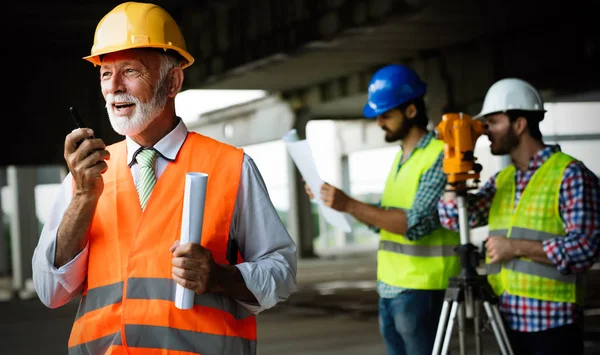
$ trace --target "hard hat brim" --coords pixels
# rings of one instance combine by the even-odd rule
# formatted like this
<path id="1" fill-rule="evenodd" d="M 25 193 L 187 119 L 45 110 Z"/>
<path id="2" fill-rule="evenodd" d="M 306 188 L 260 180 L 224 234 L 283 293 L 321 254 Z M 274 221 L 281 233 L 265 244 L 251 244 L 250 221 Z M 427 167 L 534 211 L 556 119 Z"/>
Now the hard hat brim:
<path id="1" fill-rule="evenodd" d="M 396 105 L 390 107 L 386 107 L 378 109 L 373 109 L 368 103 L 364 106 L 363 110 L 363 114 L 366 118 L 373 119 L 374 119 L 380 115 L 385 113 L 393 109 L 399 107 Z"/>
<path id="2" fill-rule="evenodd" d="M 374 119 L 375 118 L 379 115 L 377 111 L 371 108 L 368 104 L 365 104 L 363 110 L 363 114 L 366 118 L 370 119 Z"/>
<path id="3" fill-rule="evenodd" d="M 94 64 L 94 65 L 101 66 L 102 64 L 100 57 L 104 55 L 121 51 L 132 49 L 136 49 L 153 48 L 167 50 L 174 50 L 185 59 L 185 63 L 180 66 L 184 69 L 190 66 L 194 63 L 195 59 L 191 54 L 184 50 L 180 48 L 173 46 L 168 46 L 157 44 L 158 45 L 144 44 L 137 46 L 132 46 L 125 48 L 112 48 L 100 51 L 92 55 L 87 56 L 82 58 Z"/>
<path id="4" fill-rule="evenodd" d="M 481 120 L 485 118 L 485 114 L 482 112 L 481 112 L 477 114 L 472 117 L 473 119 L 477 120 Z"/>
<path id="5" fill-rule="evenodd" d="M 545 113 L 548 111 L 544 109 L 542 110 L 531 110 L 517 109 L 513 109 L 515 110 L 510 110 L 494 111 L 488 112 L 482 111 L 473 117 L 473 119 L 477 120 L 481 120 L 485 119 L 485 115 L 486 116 L 497 113 L 505 113 L 509 111 L 515 111 L 534 112 L 541 112 Z"/>

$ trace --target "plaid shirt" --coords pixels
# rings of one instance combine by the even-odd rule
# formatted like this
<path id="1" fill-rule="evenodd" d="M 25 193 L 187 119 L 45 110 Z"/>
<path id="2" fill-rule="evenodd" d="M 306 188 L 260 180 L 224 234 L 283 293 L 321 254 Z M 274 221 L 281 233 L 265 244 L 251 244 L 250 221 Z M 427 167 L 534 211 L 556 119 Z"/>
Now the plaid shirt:
<path id="1" fill-rule="evenodd" d="M 421 177 L 411 210 L 406 210 L 407 220 L 407 230 L 405 234 L 405 238 L 415 241 L 441 227 L 437 209 L 437 202 L 444 190 L 447 179 L 442 167 L 443 163 L 443 153 L 441 153 L 432 166 Z M 389 285 L 379 281 L 378 284 L 378 293 L 381 298 L 393 298 L 406 289 Z M 409 160 L 417 149 L 424 149 L 434 137 L 432 132 L 427 132 L 421 139 L 415 147 L 415 149 L 404 162 L 405 163 Z M 403 159 L 399 159 L 401 161 L 397 167 L 397 172 L 401 168 Z"/>
<path id="2" fill-rule="evenodd" d="M 562 274 L 585 272 L 597 261 L 600 248 L 600 181 L 582 162 L 575 161 L 567 165 L 560 188 L 559 209 L 566 233 L 566 237 L 543 241 L 543 248 L 548 257 Z M 580 306 L 570 303 L 552 302 L 511 295 L 506 292 L 500 296 L 499 308 L 513 330 L 525 332 L 535 332 L 566 325 L 574 322 L 578 318 L 582 316 L 583 310 Z M 495 181 L 497 173 L 476 193 L 470 194 L 467 199 L 468 205 L 469 225 L 473 228 L 487 225 L 490 207 L 496 190 Z M 555 145 L 545 147 L 531 159 L 527 170 L 523 172 L 517 169 L 515 176 L 515 208 L 535 171 L 554 153 L 560 151 L 560 147 Z M 445 204 L 442 198 L 438 203 L 438 209 L 442 225 L 447 229 L 458 230 L 458 211 L 454 201 Z"/>

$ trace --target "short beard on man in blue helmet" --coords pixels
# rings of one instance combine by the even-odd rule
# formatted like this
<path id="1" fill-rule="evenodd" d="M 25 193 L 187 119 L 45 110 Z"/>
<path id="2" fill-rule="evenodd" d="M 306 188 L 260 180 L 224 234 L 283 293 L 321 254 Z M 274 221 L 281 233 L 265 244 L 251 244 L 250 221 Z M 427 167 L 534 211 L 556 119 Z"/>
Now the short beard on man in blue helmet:
<path id="1" fill-rule="evenodd" d="M 405 111 L 398 108 L 393 109 L 386 112 L 377 117 L 377 124 L 386 132 L 385 137 L 385 142 L 391 143 L 405 139 L 414 125 L 414 120 L 407 117 L 407 112 L 409 117 L 415 117 L 416 111 L 409 106 Z"/>

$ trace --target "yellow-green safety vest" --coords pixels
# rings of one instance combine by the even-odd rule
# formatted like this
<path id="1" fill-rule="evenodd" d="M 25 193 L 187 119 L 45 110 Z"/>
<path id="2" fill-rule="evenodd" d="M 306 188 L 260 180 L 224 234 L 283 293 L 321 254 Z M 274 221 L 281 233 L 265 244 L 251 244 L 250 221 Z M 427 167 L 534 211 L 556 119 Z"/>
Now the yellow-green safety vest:
<path id="1" fill-rule="evenodd" d="M 460 242 L 459 234 L 440 227 L 428 235 L 424 236 L 416 241 L 409 240 L 402 235 L 385 230 L 380 230 L 380 241 L 378 253 L 378 280 L 392 286 L 424 290 L 439 290 L 447 288 L 449 278 L 458 274 L 460 270 L 460 263 L 456 249 Z M 402 154 L 402 150 L 398 153 L 388 177 L 383 194 L 381 203 L 382 207 L 392 209 L 396 208 L 408 210 L 412 207 L 421 177 L 435 162 L 443 150 L 443 142 L 433 138 L 424 149 L 415 149 L 412 156 L 397 170 Z"/>
<path id="2" fill-rule="evenodd" d="M 514 207 L 515 195 L 515 167 L 511 165 L 501 171 L 496 177 L 496 192 L 490 209 L 488 225 L 489 229 L 488 236 L 505 236 L 509 238 L 530 240 L 542 242 L 554 238 L 564 238 L 566 234 L 559 210 L 559 200 L 560 188 L 565 169 L 575 158 L 561 152 L 556 152 L 536 171 L 527 185 L 516 207 Z M 579 303 L 583 300 L 583 275 L 579 274 L 562 275 L 555 266 L 533 261 L 527 258 L 516 258 L 507 262 L 490 264 L 485 263 L 489 282 L 497 296 L 505 291 L 513 295 L 542 300 L 558 302 Z M 490 259 L 486 257 L 486 262 Z"/>

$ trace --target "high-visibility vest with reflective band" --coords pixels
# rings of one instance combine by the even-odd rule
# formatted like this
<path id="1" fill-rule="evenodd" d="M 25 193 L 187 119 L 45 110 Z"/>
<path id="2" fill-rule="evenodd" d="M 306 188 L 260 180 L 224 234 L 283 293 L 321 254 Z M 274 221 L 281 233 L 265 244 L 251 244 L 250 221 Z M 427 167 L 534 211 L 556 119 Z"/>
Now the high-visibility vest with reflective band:
<path id="1" fill-rule="evenodd" d="M 509 238 L 530 240 L 542 242 L 549 239 L 565 237 L 565 231 L 559 210 L 559 200 L 560 188 L 565 169 L 575 159 L 561 152 L 556 152 L 536 171 L 527 185 L 516 207 L 514 206 L 515 196 L 515 167 L 511 165 L 500 172 L 496 179 L 496 192 L 490 209 L 488 225 L 489 229 L 488 236 L 505 236 Z M 517 258 L 507 262 L 490 264 L 486 263 L 487 279 L 497 295 L 501 295 L 504 291 L 514 295 L 547 301 L 577 303 L 583 300 L 583 275 L 563 275 L 554 266 L 533 261 L 527 258 Z"/>
<path id="2" fill-rule="evenodd" d="M 378 280 L 392 286 L 415 289 L 432 290 L 447 289 L 449 277 L 456 275 L 460 270 L 460 262 L 455 248 L 460 244 L 459 234 L 440 227 L 428 235 L 424 236 L 416 241 L 409 240 L 402 235 L 385 230 L 380 230 L 380 241 L 378 253 Z M 397 170 L 398 165 L 402 156 L 402 150 L 397 155 L 386 183 L 381 203 L 382 207 L 390 209 L 411 209 L 421 177 L 435 162 L 443 150 L 443 142 L 433 138 L 424 149 L 416 149 L 411 157 Z"/>
<path id="3" fill-rule="evenodd" d="M 195 133 L 189 133 L 174 163 L 170 163 L 157 181 L 145 210 L 141 210 L 139 199 L 127 162 L 126 145 L 121 142 L 108 147 L 111 155 L 104 178 L 104 190 L 97 206 L 89 234 L 89 256 L 86 284 L 69 340 L 69 354 L 256 354 L 256 319 L 233 299 L 210 293 L 195 296 L 193 309 L 182 310 L 175 307 L 175 283 L 171 276 L 172 256 L 169 249 L 180 236 L 186 172 L 203 172 L 209 175 L 206 195 L 201 244 L 211 251 L 215 262 L 223 264 L 227 263 L 226 252 L 230 226 L 240 179 L 243 160 L 243 151 Z"/>

